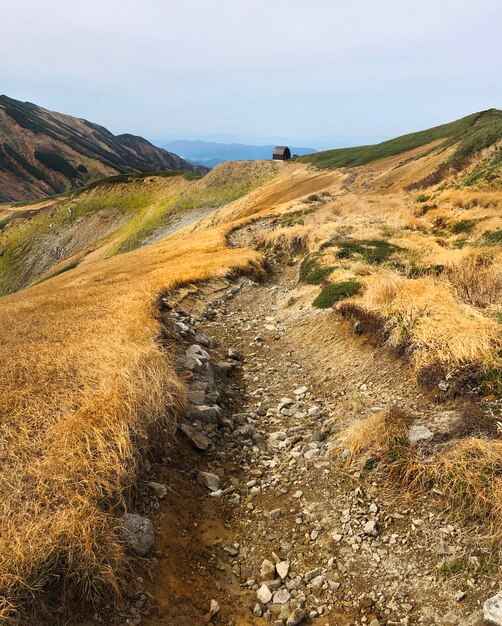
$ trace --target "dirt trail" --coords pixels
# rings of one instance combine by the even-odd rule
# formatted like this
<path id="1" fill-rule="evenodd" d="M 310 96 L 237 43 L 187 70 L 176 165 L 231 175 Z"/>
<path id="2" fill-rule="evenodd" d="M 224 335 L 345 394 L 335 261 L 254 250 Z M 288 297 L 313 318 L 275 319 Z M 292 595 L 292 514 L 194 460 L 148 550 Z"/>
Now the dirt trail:
<path id="1" fill-rule="evenodd" d="M 243 277 L 230 286 L 224 281 L 177 294 L 178 308 L 166 312 L 166 322 L 184 335 L 183 350 L 200 343 L 220 375 L 216 377 L 217 390 L 202 377 L 185 370 L 190 386 L 190 400 L 201 406 L 196 393 L 210 394 L 222 408 L 214 420 L 191 418 L 207 435 L 207 451 L 195 450 L 181 432 L 164 465 L 155 468 L 158 481 L 171 486 L 159 506 L 155 567 L 140 573 L 151 601 L 143 614 L 144 598 L 126 619 L 128 624 L 197 626 L 208 620 L 211 600 L 217 601 L 220 610 L 210 620 L 228 625 L 291 624 L 300 623 L 332 626 L 413 624 L 461 626 L 481 625 L 479 603 L 491 594 L 490 579 L 475 574 L 482 552 L 473 539 L 453 522 L 440 495 L 432 492 L 425 497 L 400 497 L 378 464 L 349 471 L 334 443 L 338 431 L 351 420 L 395 404 L 421 419 L 440 421 L 458 407 L 433 403 L 415 384 L 406 364 L 352 333 L 330 312 L 310 308 L 310 288 L 298 289 L 298 267 L 283 266 L 270 257 L 268 278 L 260 283 Z M 232 245 L 253 245 L 265 223 L 256 223 L 232 235 Z M 216 475 L 220 481 L 213 492 L 201 484 L 200 470 Z M 452 576 L 461 558 L 473 565 Z"/>

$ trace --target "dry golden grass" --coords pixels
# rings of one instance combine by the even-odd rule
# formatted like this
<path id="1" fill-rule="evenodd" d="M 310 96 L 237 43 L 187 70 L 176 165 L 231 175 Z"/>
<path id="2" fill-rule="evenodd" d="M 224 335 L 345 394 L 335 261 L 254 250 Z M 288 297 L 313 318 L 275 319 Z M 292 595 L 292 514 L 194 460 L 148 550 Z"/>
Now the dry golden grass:
<path id="1" fill-rule="evenodd" d="M 484 308 L 494 305 L 502 306 L 502 263 L 494 253 L 481 252 L 473 252 L 457 263 L 446 267 L 446 277 L 452 284 L 459 299 L 475 307 Z"/>
<path id="2" fill-rule="evenodd" d="M 359 460 L 362 455 L 363 459 L 369 455 L 379 455 L 388 453 L 391 445 L 406 436 L 406 425 L 407 419 L 397 407 L 391 407 L 373 414 L 366 418 L 354 420 L 347 428 L 340 433 L 340 447 L 350 450 L 346 461 L 351 463 Z"/>
<path id="3" fill-rule="evenodd" d="M 372 312 L 378 312 L 386 320 L 387 342 L 390 347 L 400 350 L 404 349 L 411 353 L 414 364 L 417 369 L 437 364 L 444 366 L 447 374 L 452 374 L 459 368 L 473 367 L 480 368 L 490 368 L 500 364 L 499 352 L 502 347 L 502 339 L 499 325 L 495 321 L 484 316 L 472 307 L 460 304 L 448 286 L 437 282 L 430 278 L 397 280 L 384 274 L 367 281 L 367 286 L 362 296 L 350 301 Z"/>
<path id="4" fill-rule="evenodd" d="M 425 463 L 411 456 L 400 470 L 406 483 L 413 487 L 428 489 L 432 483 L 439 487 L 462 513 L 479 522 L 494 544 L 498 545 L 502 537 L 502 439 L 485 439 L 472 437 L 460 440 L 453 440 L 438 453 L 433 460 Z"/>
<path id="5" fill-rule="evenodd" d="M 126 558 L 116 528 L 116 517 L 125 505 L 123 494 L 135 481 L 139 461 L 153 440 L 159 444 L 170 440 L 177 414 L 185 399 L 183 389 L 158 342 L 159 324 L 155 319 L 155 300 L 158 293 L 184 282 L 225 274 L 232 268 L 243 268 L 259 261 L 255 252 L 226 248 L 224 227 L 184 239 L 180 238 L 125 255 L 79 268 L 41 285 L 0 300 L 1 359 L 0 434 L 2 449 L 0 480 L 0 589 L 3 597 L 0 621 L 7 619 L 9 602 L 14 604 L 49 583 L 61 587 L 61 594 L 88 600 L 101 591 L 117 590 Z"/>
<path id="6" fill-rule="evenodd" d="M 478 523 L 483 532 L 492 542 L 496 550 L 502 538 L 502 441 L 498 439 L 485 439 L 472 437 L 463 439 L 454 439 L 438 449 L 424 462 L 408 444 L 408 430 L 411 420 L 395 406 L 363 419 L 356 420 L 339 434 L 339 449 L 348 448 L 347 464 L 360 465 L 370 458 L 379 458 L 386 462 L 390 471 L 409 489 L 428 491 L 434 486 L 443 492 L 452 503 L 456 513 Z"/>
<path id="7" fill-rule="evenodd" d="M 224 275 L 233 270 L 258 268 L 262 257 L 257 251 L 227 247 L 227 237 L 232 228 L 254 216 L 252 211 L 272 213 L 287 186 L 284 178 L 230 204 L 219 217 L 155 245 L 104 260 L 90 262 L 33 287 L 0 299 L 0 375 L 2 382 L 0 410 L 0 623 L 15 620 L 24 603 L 32 597 L 40 598 L 38 591 L 51 589 L 63 604 L 93 600 L 99 595 L 119 594 L 127 562 L 118 528 L 118 518 L 127 506 L 127 495 L 139 476 L 142 459 L 152 446 L 163 448 L 168 444 L 185 401 L 184 387 L 179 381 L 159 340 L 161 327 L 157 319 L 156 302 L 159 294 L 182 284 Z M 288 192 L 290 197 L 321 189 L 331 175 L 309 174 L 306 167 L 292 170 L 295 184 Z M 219 184 L 217 171 L 209 181 Z"/>

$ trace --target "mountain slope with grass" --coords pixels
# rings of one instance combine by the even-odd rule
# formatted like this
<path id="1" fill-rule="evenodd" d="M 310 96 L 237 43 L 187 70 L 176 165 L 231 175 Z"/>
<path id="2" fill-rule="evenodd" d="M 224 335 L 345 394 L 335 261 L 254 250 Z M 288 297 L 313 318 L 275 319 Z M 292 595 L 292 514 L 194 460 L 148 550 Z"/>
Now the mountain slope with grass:
<path id="1" fill-rule="evenodd" d="M 479 624 L 481 603 L 492 593 L 502 545 L 501 457 L 502 361 L 502 191 L 496 111 L 452 125 L 463 139 L 446 146 L 443 128 L 376 159 L 370 147 L 358 166 L 315 167 L 310 163 L 261 161 L 223 164 L 201 178 L 190 172 L 116 176 L 65 195 L 19 206 L 0 205 L 0 379 L 0 555 L 0 622 L 22 624 L 91 623 L 197 624 L 213 618 L 256 626 L 278 615 L 308 613 L 313 624 L 393 623 Z M 138 514 L 152 541 L 139 557 L 125 525 L 128 514 Z M 414 188 L 471 140 L 467 156 L 422 189 Z M 472 139 L 482 127 L 491 139 Z"/>
<path id="2" fill-rule="evenodd" d="M 495 146 L 502 141 L 502 110 L 491 109 L 473 114 L 453 122 L 445 124 L 426 130 L 406 135 L 374 145 L 331 150 L 301 157 L 299 161 L 313 164 L 320 168 L 345 167 L 354 167 L 368 164 L 382 158 L 393 157 L 430 144 L 430 150 L 437 153 L 448 153 L 437 169 L 426 178 L 414 182 L 414 188 L 425 187 L 438 182 L 450 173 L 461 170 L 468 164 L 470 159 L 483 150 Z M 498 150 L 484 162 L 480 163 L 478 168 L 470 179 L 473 182 L 494 176 L 502 163 L 502 147 L 498 145 Z"/>
<path id="3" fill-rule="evenodd" d="M 0 98 L 0 200 L 26 200 L 62 192 L 114 174 L 164 170 L 185 170 L 203 173 L 206 169 L 194 166 L 176 155 L 153 145 L 142 137 L 126 134 L 115 136 L 105 128 L 82 119 L 47 110 L 32 103 L 17 101 L 2 94 Z"/>

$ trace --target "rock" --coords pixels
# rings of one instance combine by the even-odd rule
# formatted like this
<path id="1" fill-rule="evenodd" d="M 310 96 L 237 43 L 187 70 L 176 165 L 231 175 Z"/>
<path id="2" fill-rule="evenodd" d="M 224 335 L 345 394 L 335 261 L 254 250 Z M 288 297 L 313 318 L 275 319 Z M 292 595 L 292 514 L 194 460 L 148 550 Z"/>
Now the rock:
<path id="1" fill-rule="evenodd" d="M 484 618 L 488 624 L 490 624 L 498 626 L 502 626 L 502 591 L 485 601 L 483 608 L 483 612 Z"/>
<path id="2" fill-rule="evenodd" d="M 263 584 L 262 585 L 258 590 L 257 593 L 257 600 L 263 604 L 267 604 L 272 598 L 272 594 L 270 590 L 267 585 Z"/>
<path id="3" fill-rule="evenodd" d="M 134 554 L 141 556 L 145 556 L 153 546 L 154 542 L 154 528 L 153 523 L 149 519 L 137 514 L 127 513 L 122 517 L 122 524 L 125 543 L 127 549 Z"/>
<path id="4" fill-rule="evenodd" d="M 222 362 L 212 364 L 212 368 L 215 375 L 222 379 L 228 378 L 234 369 L 236 365 L 234 363 Z"/>
<path id="5" fill-rule="evenodd" d="M 451 384 L 446 381 L 441 381 L 438 383 L 438 387 L 440 390 L 445 392 L 449 390 Z"/>
<path id="6" fill-rule="evenodd" d="M 370 622 L 369 626 L 380 626 L 380 623 L 378 619 L 374 619 Z"/>
<path id="7" fill-rule="evenodd" d="M 364 526 L 363 530 L 366 535 L 375 536 L 378 534 L 377 525 L 376 521 L 372 520 L 369 520 Z"/>
<path id="8" fill-rule="evenodd" d="M 242 356 L 240 352 L 235 349 L 231 348 L 230 348 L 227 353 L 227 356 L 231 359 L 235 360 L 236 361 L 242 361 Z"/>
<path id="9" fill-rule="evenodd" d="M 273 563 L 266 558 L 261 565 L 260 571 L 260 575 L 263 580 L 270 580 L 274 578 L 276 569 Z"/>
<path id="10" fill-rule="evenodd" d="M 320 567 L 309 571 L 305 573 L 305 579 L 307 582 L 313 579 L 321 573 L 321 569 Z"/>
<path id="11" fill-rule="evenodd" d="M 276 568 L 277 572 L 281 579 L 285 579 L 287 576 L 289 572 L 289 562 L 287 561 L 282 561 L 277 564 L 275 568 Z"/>
<path id="12" fill-rule="evenodd" d="M 147 485 L 157 496 L 160 499 L 164 498 L 168 491 L 167 487 L 165 485 L 155 482 L 151 481 L 153 482 L 148 482 Z"/>
<path id="13" fill-rule="evenodd" d="M 197 476 L 197 481 L 203 486 L 207 487 L 210 491 L 214 492 L 218 491 L 220 484 L 220 480 L 218 476 L 214 474 L 207 472 L 202 471 L 198 471 Z"/>
<path id="14" fill-rule="evenodd" d="M 308 388 L 305 386 L 303 386 L 294 390 L 294 394 L 298 396 L 301 395 L 302 395 L 308 392 Z"/>
<path id="15" fill-rule="evenodd" d="M 215 341 L 206 335 L 202 333 L 196 333 L 194 338 L 197 343 L 209 348 L 214 347 L 215 347 Z"/>
<path id="16" fill-rule="evenodd" d="M 194 447 L 200 450 L 205 451 L 208 447 L 211 441 L 203 433 L 199 431 L 189 424 L 184 423 L 180 425 L 180 429 L 188 438 Z"/>
<path id="17" fill-rule="evenodd" d="M 210 362 L 210 356 L 208 352 L 198 344 L 192 344 L 185 352 L 186 357 L 195 359 L 201 362 L 202 364 Z"/>
<path id="18" fill-rule="evenodd" d="M 285 588 L 283 587 L 274 593 L 273 598 L 274 605 L 275 604 L 283 604 L 287 603 L 290 599 L 291 597 L 289 591 Z"/>
<path id="19" fill-rule="evenodd" d="M 219 613 L 220 609 L 220 607 L 217 601 L 213 599 L 212 599 L 210 604 L 210 608 L 209 613 L 210 619 Z"/>
<path id="20" fill-rule="evenodd" d="M 232 545 L 229 545 L 224 548 L 224 551 L 228 553 L 230 557 L 237 557 L 239 553 L 239 549 L 236 547 Z"/>
<path id="21" fill-rule="evenodd" d="M 218 418 L 221 414 L 221 408 L 217 405 L 207 406 L 209 405 L 198 405 L 190 404 L 189 406 L 188 413 L 189 417 L 194 420 L 199 420 L 206 424 L 216 424 Z"/>
<path id="22" fill-rule="evenodd" d="M 304 610 L 300 608 L 295 608 L 288 617 L 286 622 L 286 626 L 297 626 L 307 616 Z"/>
<path id="23" fill-rule="evenodd" d="M 412 445 L 414 445 L 421 441 L 424 441 L 430 439 L 434 436 L 434 433 L 429 430 L 426 426 L 420 425 L 415 425 L 410 427 L 408 435 L 409 440 Z"/>

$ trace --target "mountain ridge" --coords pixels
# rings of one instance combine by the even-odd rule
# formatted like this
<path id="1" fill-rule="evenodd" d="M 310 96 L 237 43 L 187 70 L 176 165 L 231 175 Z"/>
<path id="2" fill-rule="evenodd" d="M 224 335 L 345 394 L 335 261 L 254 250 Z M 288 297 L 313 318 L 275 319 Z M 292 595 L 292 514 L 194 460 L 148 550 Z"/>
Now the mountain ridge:
<path id="1" fill-rule="evenodd" d="M 0 201 L 28 200 L 45 195 L 51 195 L 82 186 L 104 177 L 128 173 L 165 170 L 186 170 L 198 173 L 205 173 L 207 169 L 199 166 L 195 166 L 176 155 L 154 145 L 144 138 L 127 133 L 115 135 L 104 127 L 84 119 L 49 110 L 30 102 L 22 102 L 0 94 Z"/>

